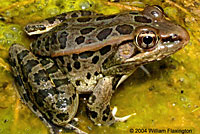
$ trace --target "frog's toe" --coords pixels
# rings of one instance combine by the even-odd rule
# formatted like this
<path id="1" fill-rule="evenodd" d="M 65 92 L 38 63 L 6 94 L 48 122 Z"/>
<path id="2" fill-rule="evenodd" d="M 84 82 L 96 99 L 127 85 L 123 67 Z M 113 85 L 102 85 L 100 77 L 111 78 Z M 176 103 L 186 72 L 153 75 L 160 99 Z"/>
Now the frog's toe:
<path id="1" fill-rule="evenodd" d="M 142 65 L 141 64 L 140 69 L 141 69 L 146 73 L 148 77 L 151 77 L 151 75 L 149 71 Z"/>
<path id="2" fill-rule="evenodd" d="M 115 122 L 124 122 L 128 120 L 131 116 L 136 115 L 136 113 L 131 114 L 123 117 L 117 117 L 115 116 L 117 111 L 117 107 L 114 107 L 112 111 L 112 114 L 115 120 Z"/>

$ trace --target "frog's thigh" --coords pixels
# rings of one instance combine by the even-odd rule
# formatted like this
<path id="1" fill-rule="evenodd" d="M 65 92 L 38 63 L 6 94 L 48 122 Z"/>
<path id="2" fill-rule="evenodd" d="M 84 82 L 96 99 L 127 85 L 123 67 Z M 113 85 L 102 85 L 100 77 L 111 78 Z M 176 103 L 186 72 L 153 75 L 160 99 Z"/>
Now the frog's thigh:
<path id="1" fill-rule="evenodd" d="M 54 124 L 65 127 L 65 125 L 68 126 L 68 122 L 73 118 L 76 113 L 78 106 L 78 96 L 73 85 L 69 83 L 69 81 L 66 82 L 64 77 L 61 73 L 57 73 L 61 76 L 58 78 L 55 72 L 58 70 L 54 65 L 49 63 L 48 60 L 42 60 L 39 62 L 35 56 L 28 50 L 23 46 L 16 44 L 11 46 L 9 51 L 10 59 L 15 77 L 19 86 L 18 91 L 20 95 L 29 107 L 38 117 L 42 119 L 45 124 L 53 130 L 51 125 L 47 122 L 51 121 Z M 74 130 L 75 126 L 71 129 Z M 49 71 L 50 75 L 47 73 Z M 45 64 L 45 66 L 41 66 Z M 51 76 L 51 80 L 49 76 Z"/>
<path id="2" fill-rule="evenodd" d="M 43 119 L 43 114 L 37 109 L 34 108 L 35 106 L 31 100 L 30 95 L 28 91 L 30 88 L 28 84 L 28 83 L 25 82 L 27 78 L 26 77 L 22 77 L 23 72 L 20 64 L 22 60 L 29 52 L 29 51 L 22 46 L 17 44 L 14 44 L 10 47 L 9 52 L 10 58 L 9 58 L 13 73 L 16 81 L 17 86 L 17 90 L 19 94 L 21 99 L 31 110 L 34 113 L 45 123 L 46 126 L 50 128 L 50 132 L 53 133 L 55 132 L 52 125 L 50 125 L 48 121 L 44 118 Z"/>
<path id="3" fill-rule="evenodd" d="M 30 100 L 30 98 L 27 91 L 31 89 L 29 87 L 28 85 L 29 84 L 25 82 L 27 78 L 28 77 L 23 77 L 23 74 L 22 69 L 20 64 L 22 59 L 22 56 L 26 56 L 29 52 L 28 50 L 24 49 L 23 48 L 23 47 L 17 44 L 14 44 L 10 47 L 9 52 L 9 56 L 10 56 L 9 58 L 10 64 L 12 68 L 13 73 L 15 80 L 17 83 L 16 82 L 17 88 L 17 90 L 20 96 L 22 101 L 27 105 Z M 21 57 L 20 55 L 19 53 L 21 53 Z"/>
<path id="4" fill-rule="evenodd" d="M 98 15 L 98 13 L 90 11 L 80 10 L 78 11 L 74 11 L 63 13 L 59 15 L 52 17 L 46 19 L 38 22 L 31 23 L 26 26 L 25 25 L 25 30 L 28 35 L 32 35 L 41 34 L 45 33 L 49 31 L 53 28 L 57 26 L 63 22 L 64 21 L 66 22 L 65 26 L 66 28 L 68 24 L 67 21 L 68 19 L 80 17 L 85 16 Z"/>
<path id="5" fill-rule="evenodd" d="M 94 121 L 96 125 L 97 124 L 109 125 L 115 122 L 115 118 L 114 120 L 112 113 L 110 109 L 110 102 L 112 95 L 112 82 L 113 78 L 111 77 L 105 77 L 99 80 L 97 85 L 94 90 L 92 95 L 90 97 L 87 105 L 88 113 L 88 114 L 92 121 Z"/>

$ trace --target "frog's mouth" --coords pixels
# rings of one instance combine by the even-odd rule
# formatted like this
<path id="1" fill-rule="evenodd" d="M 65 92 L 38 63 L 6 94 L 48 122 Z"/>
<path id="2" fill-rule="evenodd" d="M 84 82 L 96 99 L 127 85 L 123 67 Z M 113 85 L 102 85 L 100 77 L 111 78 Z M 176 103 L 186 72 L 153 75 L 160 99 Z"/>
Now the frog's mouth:
<path id="1" fill-rule="evenodd" d="M 172 33 L 158 33 L 160 34 L 160 38 L 156 47 L 153 49 L 149 51 L 142 51 L 138 53 L 132 57 L 126 60 L 125 63 L 132 63 L 135 65 L 140 65 L 148 63 L 153 61 L 157 61 L 162 59 L 174 53 L 182 48 L 188 43 L 190 38 L 188 33 L 185 29 L 180 26 L 177 26 L 176 24 L 176 32 Z"/>

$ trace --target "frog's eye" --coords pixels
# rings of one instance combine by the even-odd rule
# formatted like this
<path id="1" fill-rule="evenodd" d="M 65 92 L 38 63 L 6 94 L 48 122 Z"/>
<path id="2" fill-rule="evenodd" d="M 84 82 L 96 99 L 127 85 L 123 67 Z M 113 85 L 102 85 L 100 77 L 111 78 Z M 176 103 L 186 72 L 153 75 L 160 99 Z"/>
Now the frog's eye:
<path id="1" fill-rule="evenodd" d="M 153 15 L 155 19 L 162 19 L 164 12 L 164 10 L 162 9 L 163 8 L 157 5 L 153 6 L 156 8 L 153 10 L 151 10 L 151 14 Z"/>
<path id="2" fill-rule="evenodd" d="M 136 43 L 139 48 L 146 50 L 150 49 L 155 47 L 157 43 L 157 38 L 156 34 L 152 31 L 141 31 L 138 35 L 137 37 L 136 35 Z"/>
<path id="3" fill-rule="evenodd" d="M 160 6 L 156 5 L 157 6 L 148 6 L 144 9 L 143 14 L 144 12 L 144 15 L 151 17 L 155 22 L 159 21 L 163 19 L 164 12 L 162 8 Z"/>

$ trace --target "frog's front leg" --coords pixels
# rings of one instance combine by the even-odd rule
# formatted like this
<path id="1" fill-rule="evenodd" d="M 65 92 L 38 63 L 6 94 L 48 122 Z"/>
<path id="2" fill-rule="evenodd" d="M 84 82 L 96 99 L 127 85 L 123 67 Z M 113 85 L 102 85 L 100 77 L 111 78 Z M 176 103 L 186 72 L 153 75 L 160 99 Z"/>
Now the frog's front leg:
<path id="1" fill-rule="evenodd" d="M 51 17 L 41 21 L 28 24 L 29 25 L 25 26 L 25 31 L 28 35 L 32 35 L 41 34 L 45 33 L 49 31 L 53 28 L 57 26 L 63 22 L 64 21 L 69 19 L 78 17 L 87 16 L 97 15 L 98 13 L 90 11 L 80 10 L 76 11 L 73 11 L 65 13 L 63 13 L 54 17 Z M 67 26 L 67 21 L 66 23 L 66 28 Z"/>
<path id="2" fill-rule="evenodd" d="M 79 98 L 74 86 L 70 82 L 67 78 L 66 75 L 61 72 L 54 63 L 52 59 L 46 58 L 39 59 L 35 56 L 27 49 L 23 46 L 17 44 L 13 44 L 10 48 L 9 53 L 13 72 L 18 84 L 18 92 L 25 103 L 50 129 L 52 134 L 58 133 L 57 128 L 61 127 L 62 128 L 66 128 L 74 131 L 78 133 L 82 133 L 82 131 L 68 123 L 74 118 L 77 111 Z"/>
<path id="3" fill-rule="evenodd" d="M 110 102 L 112 95 L 113 91 L 112 89 L 112 85 L 113 77 L 108 76 L 99 80 L 97 85 L 94 90 L 88 101 L 87 107 L 88 111 L 88 114 L 92 121 L 97 125 L 110 125 L 116 122 L 123 122 L 127 120 L 131 115 L 130 115 L 123 117 L 115 117 L 116 109 L 113 109 L 113 113 L 110 109 Z"/>

